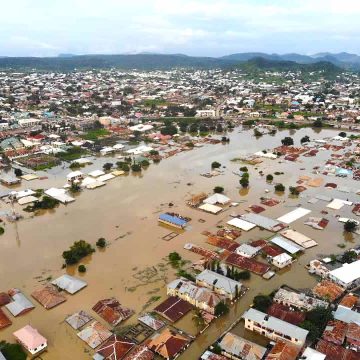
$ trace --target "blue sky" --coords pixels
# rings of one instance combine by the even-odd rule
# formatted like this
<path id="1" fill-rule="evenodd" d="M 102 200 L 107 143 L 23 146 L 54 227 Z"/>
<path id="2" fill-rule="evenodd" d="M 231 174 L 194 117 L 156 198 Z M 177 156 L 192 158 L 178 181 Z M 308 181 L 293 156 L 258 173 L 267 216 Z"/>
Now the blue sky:
<path id="1" fill-rule="evenodd" d="M 1 5 L 0 22 L 0 55 L 15 56 L 55 56 L 60 53 L 88 54 L 93 53 L 132 53 L 145 52 L 182 53 L 190 55 L 218 56 L 239 52 L 257 51 L 283 53 L 297 52 L 307 54 L 325 51 L 337 52 L 344 51 L 360 53 L 360 1 L 356 0 L 191 0 L 17 0 L 8 1 L 3 0 Z"/>

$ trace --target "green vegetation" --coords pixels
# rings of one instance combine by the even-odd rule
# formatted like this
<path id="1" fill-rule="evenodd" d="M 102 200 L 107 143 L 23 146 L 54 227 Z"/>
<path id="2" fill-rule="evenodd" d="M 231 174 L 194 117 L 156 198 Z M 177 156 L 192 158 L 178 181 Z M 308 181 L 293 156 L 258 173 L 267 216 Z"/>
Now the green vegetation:
<path id="1" fill-rule="evenodd" d="M 220 163 L 216 161 L 214 161 L 213 163 L 212 161 L 211 167 L 212 169 L 216 169 L 221 167 L 221 163 Z"/>
<path id="2" fill-rule="evenodd" d="M 302 144 L 309 142 L 310 142 L 310 137 L 306 135 L 307 136 L 302 137 L 300 141 L 301 145 Z"/>
<path id="3" fill-rule="evenodd" d="M 328 322 L 333 319 L 332 312 L 331 308 L 318 307 L 306 313 L 306 320 L 300 324 L 301 327 L 309 331 L 308 339 L 313 342 L 319 338 L 323 332 Z"/>
<path id="4" fill-rule="evenodd" d="M 174 267 L 178 267 L 178 266 L 182 259 L 180 255 L 176 252 L 171 252 L 168 256 L 168 258 L 170 262 L 170 264 Z"/>
<path id="5" fill-rule="evenodd" d="M 275 191 L 279 192 L 283 192 L 285 191 L 285 187 L 284 185 L 280 183 L 281 184 L 276 184 L 274 187 Z"/>
<path id="6" fill-rule="evenodd" d="M 348 135 L 344 132 L 341 132 L 337 135 L 343 138 L 344 138 Z"/>
<path id="7" fill-rule="evenodd" d="M 259 137 L 263 136 L 263 133 L 261 132 L 256 128 L 254 130 L 254 135 L 255 137 Z"/>
<path id="8" fill-rule="evenodd" d="M 46 196 L 43 196 L 42 200 L 35 202 L 31 205 L 29 205 L 23 209 L 25 210 L 23 211 L 31 212 L 35 212 L 33 211 L 44 209 L 42 210 L 52 209 L 59 205 L 60 202 L 59 201 L 55 199 L 45 195 Z"/>
<path id="9" fill-rule="evenodd" d="M 240 185 L 244 188 L 247 188 L 249 185 L 249 174 L 248 172 L 244 172 L 241 177 L 239 181 Z"/>
<path id="10" fill-rule="evenodd" d="M 202 329 L 205 327 L 206 323 L 201 311 L 199 309 L 195 309 L 194 313 L 192 317 L 192 319 L 194 322 L 197 328 Z"/>
<path id="11" fill-rule="evenodd" d="M 106 246 L 106 242 L 105 238 L 99 238 L 96 243 L 96 246 L 100 248 L 105 248 Z"/>
<path id="12" fill-rule="evenodd" d="M 0 350 L 6 359 L 7 360 L 26 360 L 27 356 L 27 355 L 23 350 L 21 346 L 22 345 L 8 343 L 4 341 L 0 341 Z"/>
<path id="13" fill-rule="evenodd" d="M 108 136 L 110 133 L 108 130 L 102 128 L 90 130 L 84 135 L 81 137 L 85 140 L 97 141 L 100 137 Z"/>
<path id="14" fill-rule="evenodd" d="M 179 269 L 178 273 L 177 271 L 177 276 L 185 278 L 188 280 L 195 282 L 196 280 L 195 276 L 194 276 L 186 271 L 182 269 Z"/>
<path id="15" fill-rule="evenodd" d="M 285 138 L 281 140 L 282 145 L 286 146 L 290 146 L 294 145 L 294 143 L 293 138 L 289 137 L 285 137 Z"/>
<path id="16" fill-rule="evenodd" d="M 344 263 L 351 263 L 357 260 L 357 253 L 354 251 L 346 251 L 342 256 L 341 261 Z"/>
<path id="17" fill-rule="evenodd" d="M 272 182 L 273 180 L 273 175 L 269 174 L 266 176 L 266 181 L 268 182 Z"/>
<path id="18" fill-rule="evenodd" d="M 215 307 L 215 316 L 221 316 L 227 314 L 229 311 L 229 307 L 226 303 L 221 301 Z"/>
<path id="19" fill-rule="evenodd" d="M 80 147 L 76 147 L 76 146 L 69 149 L 65 152 L 61 152 L 57 154 L 56 153 L 56 157 L 63 161 L 71 161 L 76 160 L 83 156 L 88 154 L 88 151 Z"/>
<path id="20" fill-rule="evenodd" d="M 77 193 L 81 191 L 81 189 L 80 185 L 74 182 L 72 182 L 69 191 L 70 189 L 70 192 L 74 194 L 75 193 Z"/>
<path id="21" fill-rule="evenodd" d="M 78 272 L 80 273 L 84 273 L 88 270 L 87 269 L 85 265 L 79 265 L 78 268 Z"/>
<path id="22" fill-rule="evenodd" d="M 212 348 L 211 351 L 215 354 L 220 355 L 222 354 L 222 350 L 221 346 L 217 343 L 215 343 Z"/>
<path id="23" fill-rule="evenodd" d="M 70 250 L 66 251 L 63 252 L 62 257 L 64 258 L 67 265 L 72 265 L 77 263 L 83 258 L 91 254 L 96 251 L 94 250 L 90 244 L 83 240 L 79 240 L 81 241 L 74 242 L 74 243 L 70 248 Z"/>
<path id="24" fill-rule="evenodd" d="M 248 172 L 248 169 L 245 165 L 244 167 L 240 167 L 239 171 L 240 170 L 242 172 Z"/>
<path id="25" fill-rule="evenodd" d="M 14 171 L 15 176 L 17 177 L 21 177 L 23 175 L 23 171 L 21 169 L 17 168 L 15 168 Z"/>
<path id="26" fill-rule="evenodd" d="M 131 170 L 134 172 L 141 172 L 142 169 L 140 164 L 134 163 L 136 164 L 132 164 L 131 166 Z"/>
<path id="27" fill-rule="evenodd" d="M 141 163 L 141 167 L 143 168 L 147 168 L 150 164 L 151 163 L 147 160 L 142 160 Z"/>
<path id="28" fill-rule="evenodd" d="M 113 165 L 112 163 L 105 163 L 103 166 L 103 170 L 106 171 L 110 171 L 112 169 Z"/>
<path id="29" fill-rule="evenodd" d="M 264 295 L 258 295 L 254 297 L 253 302 L 253 307 L 258 310 L 262 312 L 266 313 L 268 309 L 272 303 L 272 299 L 270 296 Z"/>
<path id="30" fill-rule="evenodd" d="M 312 127 L 318 128 L 322 128 L 324 124 L 323 124 L 322 120 L 318 119 L 314 121 L 312 125 L 314 126 Z"/>
<path id="31" fill-rule="evenodd" d="M 215 188 L 213 190 L 214 193 L 222 193 L 224 192 L 224 188 L 221 186 L 215 186 Z"/>
<path id="32" fill-rule="evenodd" d="M 82 167 L 78 162 L 74 162 L 70 164 L 69 168 L 73 170 L 78 169 Z"/>
<path id="33" fill-rule="evenodd" d="M 344 231 L 347 232 L 354 232 L 357 228 L 358 226 L 356 222 L 351 220 L 349 220 L 345 223 L 344 224 Z"/>
<path id="34" fill-rule="evenodd" d="M 169 135 L 173 136 L 173 135 L 177 134 L 178 131 L 176 126 L 175 126 L 171 124 L 170 124 L 160 129 L 161 134 L 164 135 Z"/>
<path id="35" fill-rule="evenodd" d="M 246 270 L 239 272 L 236 271 L 234 274 L 234 279 L 237 280 L 249 280 L 251 276 L 251 275 L 250 271 Z"/>
<path id="36" fill-rule="evenodd" d="M 290 186 L 289 189 L 290 194 L 294 196 L 298 196 L 299 194 L 299 192 L 297 188 L 292 186 Z"/>
<path id="37" fill-rule="evenodd" d="M 128 172 L 130 171 L 130 167 L 127 163 L 122 161 L 118 161 L 117 163 L 116 161 L 116 165 L 118 169 L 124 171 L 124 172 Z"/>
<path id="38" fill-rule="evenodd" d="M 5 231 L 5 230 L 1 225 L 0 227 L 0 235 L 3 235 Z"/>

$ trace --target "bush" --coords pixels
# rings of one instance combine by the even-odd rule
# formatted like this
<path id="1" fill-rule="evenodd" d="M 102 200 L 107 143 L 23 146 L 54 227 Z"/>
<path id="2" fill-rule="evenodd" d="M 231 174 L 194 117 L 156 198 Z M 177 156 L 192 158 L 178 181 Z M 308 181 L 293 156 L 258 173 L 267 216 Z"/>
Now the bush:
<path id="1" fill-rule="evenodd" d="M 226 303 L 221 301 L 215 307 L 215 316 L 221 316 L 227 314 L 229 311 L 229 307 Z"/>
<path id="2" fill-rule="evenodd" d="M 177 276 L 182 277 L 190 281 L 191 281 L 195 282 L 196 280 L 195 276 L 194 276 L 191 274 L 182 269 L 181 269 L 177 272 Z"/>
<path id="3" fill-rule="evenodd" d="M 224 188 L 221 186 L 216 186 L 213 190 L 214 193 L 222 193 L 224 192 Z"/>
<path id="4" fill-rule="evenodd" d="M 247 188 L 249 186 L 249 182 L 248 178 L 244 177 L 242 177 L 239 182 L 240 184 L 243 188 Z"/>
<path id="5" fill-rule="evenodd" d="M 5 229 L 4 228 L 0 226 L 0 235 L 3 235 L 5 231 Z"/>
<path id="6" fill-rule="evenodd" d="M 268 182 L 272 182 L 273 180 L 273 175 L 269 174 L 266 176 L 266 181 Z"/>
<path id="7" fill-rule="evenodd" d="M 274 188 L 276 190 L 274 191 L 280 192 L 284 192 L 285 190 L 285 186 L 282 184 L 276 184 Z"/>
<path id="8" fill-rule="evenodd" d="M 258 295 L 254 297 L 253 302 L 253 307 L 258 310 L 262 312 L 266 313 L 268 309 L 272 303 L 272 299 L 270 296 L 262 295 Z"/>
<path id="9" fill-rule="evenodd" d="M 132 166 L 131 164 L 131 170 L 134 172 L 141 172 L 142 168 L 141 170 L 141 165 L 137 164 L 133 164 Z"/>
<path id="10" fill-rule="evenodd" d="M 248 172 L 248 169 L 245 165 L 244 167 L 240 167 L 239 171 L 240 170 L 242 172 Z"/>
<path id="11" fill-rule="evenodd" d="M 214 161 L 213 163 L 212 161 L 211 167 L 212 169 L 216 169 L 221 167 L 221 163 L 220 163 L 216 161 Z"/>
<path id="12" fill-rule="evenodd" d="M 23 171 L 21 169 L 15 168 L 14 171 L 15 176 L 18 177 L 22 176 L 23 175 Z"/>
<path id="13" fill-rule="evenodd" d="M 301 141 L 301 144 L 305 143 L 310 142 L 310 137 L 308 136 L 303 136 L 305 137 L 301 138 L 300 143 Z"/>
<path id="14" fill-rule="evenodd" d="M 20 344 L 11 344 L 4 341 L 0 341 L 0 350 L 4 356 L 7 360 L 25 360 L 27 359 L 27 355 L 23 350 Z"/>
<path id="15" fill-rule="evenodd" d="M 66 264 L 69 265 L 75 264 L 78 262 L 83 258 L 91 254 L 96 251 L 94 250 L 90 244 L 83 240 L 81 240 L 76 242 L 72 245 L 68 251 L 64 251 L 62 255 L 62 256 L 65 260 Z"/>
<path id="16" fill-rule="evenodd" d="M 149 166 L 150 164 L 151 163 L 147 160 L 142 160 L 141 162 L 141 166 L 144 168 Z"/>
<path id="17" fill-rule="evenodd" d="M 348 135 L 344 132 L 341 132 L 337 135 L 343 138 L 344 138 Z"/>
<path id="18" fill-rule="evenodd" d="M 112 169 L 113 165 L 112 163 L 105 163 L 103 166 L 104 171 L 110 171 Z"/>
<path id="19" fill-rule="evenodd" d="M 294 143 L 293 138 L 289 137 L 285 137 L 285 138 L 281 140 L 282 145 L 287 146 L 292 146 Z"/>
<path id="20" fill-rule="evenodd" d="M 299 194 L 299 192 L 296 187 L 290 186 L 289 189 L 290 194 L 296 196 L 300 195 Z"/>
<path id="21" fill-rule="evenodd" d="M 86 271 L 87 270 L 85 265 L 79 265 L 78 270 L 79 273 L 85 273 Z"/>
<path id="22" fill-rule="evenodd" d="M 347 232 L 352 232 L 356 230 L 357 228 L 358 227 L 356 222 L 351 220 L 348 220 L 344 225 L 344 231 Z"/>
<path id="23" fill-rule="evenodd" d="M 81 166 L 78 162 L 74 162 L 70 164 L 69 168 L 72 169 L 77 169 L 81 168 Z"/>
<path id="24" fill-rule="evenodd" d="M 159 153 L 157 150 L 150 150 L 149 154 L 152 156 L 156 156 L 160 154 Z"/>
<path id="25" fill-rule="evenodd" d="M 251 276 L 251 275 L 250 271 L 246 270 L 240 272 L 235 276 L 237 276 L 237 280 L 249 280 Z"/>
<path id="26" fill-rule="evenodd" d="M 106 242 L 105 238 L 99 238 L 96 243 L 96 246 L 100 248 L 105 248 L 106 246 Z"/>

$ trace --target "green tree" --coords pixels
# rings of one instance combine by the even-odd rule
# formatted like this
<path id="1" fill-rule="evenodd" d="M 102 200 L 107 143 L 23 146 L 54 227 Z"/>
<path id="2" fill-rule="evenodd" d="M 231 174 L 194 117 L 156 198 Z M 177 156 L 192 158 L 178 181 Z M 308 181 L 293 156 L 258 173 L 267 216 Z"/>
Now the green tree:
<path id="1" fill-rule="evenodd" d="M 0 341 L 0 350 L 6 359 L 7 360 L 25 360 L 27 359 L 27 355 L 19 344 L 14 344 L 8 343 L 4 341 Z"/>
<path id="2" fill-rule="evenodd" d="M 112 163 L 105 163 L 103 166 L 104 171 L 110 171 L 112 169 L 113 165 Z"/>
<path id="3" fill-rule="evenodd" d="M 289 189 L 290 194 L 296 196 L 300 195 L 299 194 L 299 192 L 297 188 L 292 186 L 290 186 Z"/>
<path id="4" fill-rule="evenodd" d="M 273 180 L 273 175 L 269 174 L 266 176 L 266 181 L 268 182 L 272 182 Z"/>
<path id="5" fill-rule="evenodd" d="M 284 185 L 280 183 L 281 184 L 276 184 L 274 187 L 275 191 L 279 192 L 283 192 L 285 191 L 285 187 Z"/>
<path id="6" fill-rule="evenodd" d="M 289 137 L 286 137 L 281 140 L 282 145 L 286 146 L 290 146 L 294 145 L 294 142 L 293 138 Z"/>
<path id="7" fill-rule="evenodd" d="M 347 232 L 354 232 L 357 228 L 358 226 L 356 222 L 351 220 L 349 220 L 345 223 L 344 224 L 344 231 Z"/>
<path id="8" fill-rule="evenodd" d="M 264 295 L 258 295 L 254 297 L 253 302 L 253 307 L 258 310 L 262 312 L 266 313 L 268 309 L 272 303 L 272 299 L 270 296 Z"/>
<path id="9" fill-rule="evenodd" d="M 105 238 L 102 237 L 98 239 L 96 243 L 96 246 L 100 248 L 105 248 L 106 246 L 106 242 Z"/>
<path id="10" fill-rule="evenodd" d="M 214 193 L 222 193 L 224 192 L 224 188 L 221 186 L 216 186 L 213 190 Z"/>
<path id="11" fill-rule="evenodd" d="M 227 314 L 229 311 L 229 307 L 225 302 L 221 301 L 215 307 L 215 316 L 221 316 Z"/>
<path id="12" fill-rule="evenodd" d="M 85 273 L 87 271 L 86 266 L 81 264 L 81 265 L 78 266 L 78 272 L 81 273 Z"/>
<path id="13" fill-rule="evenodd" d="M 214 161 L 213 163 L 212 161 L 211 167 L 212 169 L 216 169 L 221 167 L 221 163 L 220 163 L 216 161 Z"/>
<path id="14" fill-rule="evenodd" d="M 196 327 L 200 329 L 202 329 L 204 328 L 206 323 L 201 311 L 198 309 L 196 309 L 193 314 L 192 319 L 194 322 Z"/>
<path id="15" fill-rule="evenodd" d="M 134 163 L 136 164 L 131 165 L 131 170 L 134 172 L 141 172 L 141 165 Z"/>
<path id="16" fill-rule="evenodd" d="M 247 188 L 249 185 L 249 181 L 247 177 L 241 177 L 241 179 L 239 181 L 240 185 L 244 188 Z"/>
<path id="17" fill-rule="evenodd" d="M 21 177 L 23 175 L 23 171 L 21 169 L 17 168 L 15 168 L 14 171 L 15 176 L 17 177 Z"/>
<path id="18" fill-rule="evenodd" d="M 310 142 L 310 137 L 306 135 L 307 136 L 302 137 L 300 141 L 301 145 L 302 144 Z"/>

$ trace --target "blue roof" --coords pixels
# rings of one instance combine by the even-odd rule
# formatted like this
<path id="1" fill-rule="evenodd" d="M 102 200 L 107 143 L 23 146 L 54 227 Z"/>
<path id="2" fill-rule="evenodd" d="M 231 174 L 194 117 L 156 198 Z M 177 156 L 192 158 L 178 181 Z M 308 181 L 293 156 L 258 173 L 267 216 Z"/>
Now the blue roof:
<path id="1" fill-rule="evenodd" d="M 169 214 L 164 213 L 159 216 L 159 219 L 167 222 L 172 223 L 176 225 L 181 226 L 181 227 L 186 225 L 187 223 L 188 222 L 178 217 L 169 215 Z"/>

